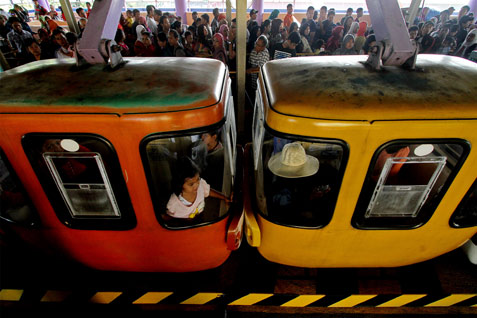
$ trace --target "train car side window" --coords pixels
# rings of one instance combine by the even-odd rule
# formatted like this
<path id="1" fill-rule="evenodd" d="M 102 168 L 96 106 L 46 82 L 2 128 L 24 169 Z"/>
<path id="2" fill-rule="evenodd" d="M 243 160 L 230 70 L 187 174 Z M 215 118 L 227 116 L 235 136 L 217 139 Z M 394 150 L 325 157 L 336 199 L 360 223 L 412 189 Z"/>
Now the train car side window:
<path id="1" fill-rule="evenodd" d="M 471 187 L 459 205 L 451 218 L 450 223 L 451 226 L 456 228 L 477 226 L 477 179 Z"/>
<path id="2" fill-rule="evenodd" d="M 205 225 L 215 222 L 226 216 L 229 206 L 225 201 L 209 195 L 212 189 L 227 197 L 231 196 L 234 175 L 235 161 L 233 157 L 235 145 L 230 130 L 230 121 L 221 126 L 217 126 L 209 129 L 165 136 L 159 134 L 146 137 L 141 143 L 141 154 L 157 219 L 164 227 L 172 229 L 180 229 Z M 185 168 L 190 170 L 190 163 L 184 168 L 184 161 L 188 162 L 189 158 L 195 168 L 194 173 L 199 176 L 198 189 L 194 200 L 187 201 L 183 191 L 185 187 L 185 180 L 190 177 L 185 177 L 183 172 Z M 189 206 L 192 210 L 188 210 Z"/>
<path id="3" fill-rule="evenodd" d="M 2 150 L 0 148 L 0 219 L 11 222 L 23 225 L 33 226 L 39 223 L 38 216 L 27 194 L 18 178 Z"/>
<path id="4" fill-rule="evenodd" d="M 364 229 L 409 228 L 414 228 L 422 225 L 429 220 L 456 174 L 460 168 L 468 153 L 469 147 L 468 143 L 459 140 L 445 141 L 431 141 L 414 141 L 392 142 L 383 146 L 376 152 L 371 165 L 352 220 L 353 226 Z"/>
<path id="5" fill-rule="evenodd" d="M 101 137 L 92 135 L 74 134 L 56 134 L 52 135 L 40 134 L 29 134 L 23 137 L 23 145 L 29 159 L 43 187 L 59 218 L 65 225 L 79 229 L 112 229 L 119 230 L 132 228 L 137 224 L 117 156 L 111 144 Z"/>
<path id="6" fill-rule="evenodd" d="M 296 136 L 281 136 L 276 133 L 272 134 L 265 130 L 263 142 L 260 147 L 254 145 L 254 156 L 258 156 L 256 161 L 255 172 L 256 202 L 260 212 L 263 216 L 272 222 L 287 226 L 305 228 L 320 228 L 326 226 L 332 218 L 341 183 L 348 151 L 345 143 L 339 140 L 304 139 Z M 258 147 L 260 154 L 255 154 Z M 262 123 L 258 119 L 255 124 Z M 260 133 L 260 129 L 256 129 L 256 133 Z"/>

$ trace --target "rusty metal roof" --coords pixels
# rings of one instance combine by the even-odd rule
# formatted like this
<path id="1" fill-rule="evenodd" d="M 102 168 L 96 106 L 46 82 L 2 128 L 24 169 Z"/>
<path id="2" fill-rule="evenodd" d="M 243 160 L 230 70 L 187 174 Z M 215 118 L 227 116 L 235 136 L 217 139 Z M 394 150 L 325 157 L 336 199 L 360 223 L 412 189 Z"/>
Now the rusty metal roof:
<path id="1" fill-rule="evenodd" d="M 369 70 L 360 62 L 365 61 L 367 56 L 324 56 L 293 58 L 273 61 L 266 64 L 263 69 L 268 99 L 271 107 L 277 112 L 291 116 L 338 120 L 355 120 L 362 121 L 412 119 L 461 118 L 477 118 L 477 64 L 461 58 L 439 55 L 418 55 L 417 65 L 423 71 L 410 71 L 395 67 L 387 67 L 382 71 L 377 72 Z"/>
<path id="2" fill-rule="evenodd" d="M 211 59 L 161 57 L 157 58 L 128 58 L 125 66 L 114 71 L 107 71 L 104 65 L 95 65 L 79 70 L 75 68 L 74 60 L 63 60 L 55 59 L 33 62 L 0 74 L 0 112 L 67 112 L 92 113 L 96 112 L 124 114 L 131 113 L 148 113 L 187 110 L 215 105 L 220 101 L 226 73 L 226 66 L 219 61 Z"/>

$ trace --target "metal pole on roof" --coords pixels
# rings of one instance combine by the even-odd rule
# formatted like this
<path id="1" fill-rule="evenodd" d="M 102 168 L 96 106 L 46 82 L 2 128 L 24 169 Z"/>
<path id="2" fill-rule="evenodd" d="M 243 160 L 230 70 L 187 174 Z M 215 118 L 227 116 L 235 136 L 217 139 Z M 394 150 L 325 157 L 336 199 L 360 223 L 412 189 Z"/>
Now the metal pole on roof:
<path id="1" fill-rule="evenodd" d="M 243 136 L 245 128 L 245 112 L 244 112 L 246 97 L 245 93 L 246 65 L 246 36 L 247 14 L 247 0 L 237 0 L 236 9 L 237 33 L 236 44 L 237 56 L 236 54 L 237 68 L 237 99 L 238 103 L 237 108 L 237 128 L 239 136 Z"/>
<path id="2" fill-rule="evenodd" d="M 412 0 L 409 9 L 407 21 L 410 27 L 411 26 L 412 26 L 419 10 L 419 6 L 420 6 L 422 0 Z"/>
<path id="3" fill-rule="evenodd" d="M 187 24 L 187 16 L 186 12 L 187 10 L 187 5 L 186 0 L 175 0 L 176 16 L 181 16 L 182 18 L 182 24 Z"/>
<path id="4" fill-rule="evenodd" d="M 75 32 L 73 33 L 79 34 L 80 32 L 79 27 L 74 14 L 71 4 L 69 0 L 60 0 L 61 8 L 65 16 L 70 32 Z"/>
<path id="5" fill-rule="evenodd" d="M 474 18 L 477 13 L 477 0 L 469 0 L 468 7 L 469 5 L 470 9 L 469 13 L 474 13 Z"/>
<path id="6" fill-rule="evenodd" d="M 228 22 L 229 27 L 230 26 L 232 18 L 231 11 L 231 0 L 226 0 L 226 18 Z"/>

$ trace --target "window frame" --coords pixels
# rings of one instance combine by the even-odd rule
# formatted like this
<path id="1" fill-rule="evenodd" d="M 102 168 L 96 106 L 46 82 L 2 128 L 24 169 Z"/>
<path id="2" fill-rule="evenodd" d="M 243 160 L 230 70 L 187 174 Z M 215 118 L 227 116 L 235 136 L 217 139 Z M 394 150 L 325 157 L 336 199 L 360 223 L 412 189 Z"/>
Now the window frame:
<path id="1" fill-rule="evenodd" d="M 25 197 L 26 202 L 24 203 L 31 208 L 32 216 L 31 222 L 27 223 L 15 221 L 4 216 L 0 215 L 0 221 L 8 223 L 32 228 L 36 228 L 41 225 L 41 221 L 39 217 L 38 212 L 24 186 L 10 162 L 10 161 L 1 147 L 0 148 L 0 156 L 1 160 L 5 166 L 10 176 L 10 177 L 19 189 L 19 190 Z"/>
<path id="2" fill-rule="evenodd" d="M 477 178 L 470 187 L 469 189 L 466 193 L 453 213 L 449 221 L 449 226 L 453 228 L 466 228 L 473 227 L 477 226 L 477 222 L 475 223 L 465 223 L 469 221 L 463 220 L 465 221 L 460 223 L 456 222 L 456 218 L 463 207 L 463 206 L 467 205 L 470 195 L 476 192 L 477 192 Z"/>
<path id="3" fill-rule="evenodd" d="M 154 187 L 153 175 L 151 174 L 151 170 L 146 149 L 149 142 L 159 139 L 175 138 L 196 135 L 198 135 L 222 128 L 224 133 L 227 134 L 228 132 L 227 122 L 230 118 L 227 121 L 225 117 L 222 120 L 212 125 L 196 128 L 176 131 L 160 132 L 147 135 L 139 142 L 139 150 L 147 182 L 150 197 L 156 219 L 161 226 L 169 230 L 183 230 L 207 226 L 221 221 L 230 215 L 232 208 L 231 206 L 224 214 L 213 220 L 195 224 L 186 224 L 179 226 L 171 226 L 161 217 L 166 211 L 160 211 L 160 207 L 154 197 L 153 191 Z M 234 179 L 233 175 L 232 184 L 232 188 L 233 190 Z"/>
<path id="4" fill-rule="evenodd" d="M 69 228 L 81 230 L 118 230 L 116 231 L 129 230 L 135 228 L 137 224 L 136 216 L 134 211 L 117 152 L 110 141 L 104 137 L 96 134 L 88 133 L 71 133 L 28 133 L 22 136 L 22 147 L 37 178 L 44 192 L 60 222 Z M 73 217 L 70 212 L 54 179 L 50 172 L 46 163 L 44 169 L 40 165 L 37 159 L 45 160 L 42 153 L 36 154 L 37 145 L 32 146 L 34 142 L 38 140 L 57 139 L 70 139 L 77 140 L 78 138 L 83 139 L 92 140 L 101 144 L 109 150 L 110 157 L 107 162 L 104 159 L 104 154 L 98 152 L 102 157 L 104 165 L 109 167 L 105 171 L 112 188 L 113 193 L 121 214 L 119 217 L 103 217 L 89 216 Z"/>
<path id="5" fill-rule="evenodd" d="M 336 207 L 341 190 L 343 179 L 349 158 L 349 145 L 346 141 L 339 139 L 323 138 L 299 135 L 280 132 L 268 126 L 265 119 L 262 121 L 263 125 L 263 134 L 261 134 L 260 147 L 260 152 L 261 150 L 259 161 L 263 162 L 262 151 L 263 153 L 263 145 L 266 133 L 276 137 L 297 141 L 316 143 L 327 143 L 341 146 L 343 150 L 342 158 L 337 176 L 339 181 L 336 185 L 337 190 L 335 195 L 332 209 L 329 218 L 325 223 L 315 226 L 307 226 L 282 223 L 267 215 L 258 208 L 256 196 L 252 196 L 252 203 L 254 207 L 254 210 L 258 211 L 258 214 L 268 221 L 279 225 L 294 228 L 310 230 L 322 229 L 328 225 L 335 215 Z M 256 193 L 255 184 L 255 175 L 253 175 L 254 180 L 253 185 Z M 254 171 L 256 171 L 255 163 L 254 165 Z M 256 156 L 253 152 L 251 156 Z"/>
<path id="6" fill-rule="evenodd" d="M 361 230 L 410 230 L 418 228 L 426 224 L 432 217 L 456 176 L 465 162 L 470 152 L 471 146 L 467 140 L 456 138 L 419 138 L 417 139 L 398 139 L 389 141 L 379 146 L 373 154 L 364 180 L 361 189 L 353 214 L 351 221 L 353 228 Z M 459 144 L 463 149 L 462 156 L 456 163 L 431 206 L 422 205 L 425 211 L 421 210 L 416 217 L 365 217 L 366 211 L 372 197 L 373 191 L 367 191 L 372 184 L 371 177 L 378 158 L 382 151 L 389 147 L 403 144 L 407 145 L 424 144 Z"/>

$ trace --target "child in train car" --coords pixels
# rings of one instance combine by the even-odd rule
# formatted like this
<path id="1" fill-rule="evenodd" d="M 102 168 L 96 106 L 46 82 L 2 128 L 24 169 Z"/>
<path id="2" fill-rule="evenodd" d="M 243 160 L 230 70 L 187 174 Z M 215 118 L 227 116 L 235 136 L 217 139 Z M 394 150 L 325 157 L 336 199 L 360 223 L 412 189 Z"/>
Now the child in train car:
<path id="1" fill-rule="evenodd" d="M 167 204 L 167 215 L 174 218 L 188 219 L 192 219 L 204 211 L 205 205 L 205 198 L 209 196 L 223 200 L 227 203 L 232 202 L 232 195 L 228 197 L 221 193 L 211 188 L 209 184 L 205 180 L 200 177 L 200 168 L 188 157 L 181 157 L 178 161 L 176 175 L 173 180 L 173 192 Z"/>

